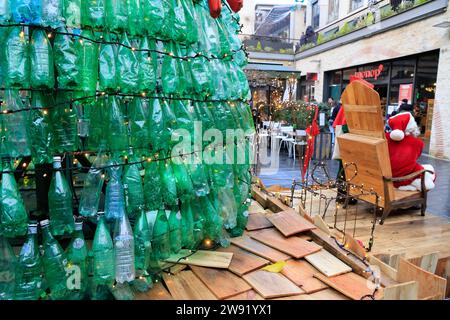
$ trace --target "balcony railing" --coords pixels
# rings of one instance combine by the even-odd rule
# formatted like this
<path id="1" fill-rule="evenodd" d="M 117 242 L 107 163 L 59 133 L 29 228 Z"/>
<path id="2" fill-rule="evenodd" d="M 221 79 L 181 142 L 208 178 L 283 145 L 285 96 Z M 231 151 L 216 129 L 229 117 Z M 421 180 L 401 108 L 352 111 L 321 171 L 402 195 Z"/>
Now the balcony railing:
<path id="1" fill-rule="evenodd" d="M 410 0 L 404 1 L 395 12 L 390 4 L 385 1 L 378 2 L 379 8 L 374 12 L 367 10 L 361 10 L 352 15 L 321 28 L 314 38 L 315 41 L 307 43 L 299 47 L 296 53 L 311 53 L 315 54 L 319 52 L 331 49 L 333 47 L 347 43 L 344 39 L 347 39 L 351 34 L 355 34 L 353 41 L 360 37 L 356 35 L 361 33 L 361 37 L 370 35 L 371 32 L 363 32 L 364 29 L 379 23 L 381 28 L 373 28 L 375 33 L 386 29 L 380 25 L 388 25 L 387 20 L 394 17 L 426 5 L 436 1 L 436 7 L 439 7 L 438 2 L 445 2 L 445 9 L 448 1 L 434 0 Z M 418 12 L 418 14 L 428 14 L 427 10 L 423 10 L 424 12 Z M 334 45 L 328 43 L 342 42 Z M 342 37 L 342 41 L 332 41 L 337 39 L 341 40 Z M 325 50 L 321 50 L 322 46 Z"/>
<path id="2" fill-rule="evenodd" d="M 240 36 L 241 40 L 246 47 L 249 52 L 263 53 L 274 54 L 280 54 L 293 55 L 298 48 L 294 47 L 299 44 L 299 39 L 295 39 L 276 37 L 256 35 L 241 34 Z"/>

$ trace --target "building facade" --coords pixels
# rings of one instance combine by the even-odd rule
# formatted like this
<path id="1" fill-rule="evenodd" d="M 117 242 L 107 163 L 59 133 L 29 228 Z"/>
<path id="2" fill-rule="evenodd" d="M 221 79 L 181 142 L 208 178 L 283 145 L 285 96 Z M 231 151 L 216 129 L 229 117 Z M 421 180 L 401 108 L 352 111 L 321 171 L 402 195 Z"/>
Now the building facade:
<path id="1" fill-rule="evenodd" d="M 356 75 L 374 84 L 380 96 L 385 114 L 389 114 L 398 107 L 400 101 L 405 98 L 414 106 L 416 119 L 422 130 L 422 136 L 430 154 L 439 158 L 450 159 L 450 131 L 444 128 L 444 123 L 450 123 L 450 13 L 447 0 L 402 1 L 399 8 L 392 8 L 390 1 L 312 0 L 306 11 L 306 24 L 315 30 L 316 39 L 300 48 L 296 53 L 294 59 L 296 68 L 304 75 L 298 89 L 300 98 L 324 101 L 329 97 L 339 98 L 349 81 L 351 75 Z"/>

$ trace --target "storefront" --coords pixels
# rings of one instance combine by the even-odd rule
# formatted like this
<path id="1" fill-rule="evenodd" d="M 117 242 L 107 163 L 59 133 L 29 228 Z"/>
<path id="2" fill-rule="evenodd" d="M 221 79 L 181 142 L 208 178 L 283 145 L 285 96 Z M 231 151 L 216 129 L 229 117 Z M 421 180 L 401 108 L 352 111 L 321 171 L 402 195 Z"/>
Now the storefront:
<path id="1" fill-rule="evenodd" d="M 439 55 L 439 50 L 437 50 L 391 60 L 377 62 L 366 65 L 362 65 L 344 69 L 325 72 L 324 93 L 324 97 L 332 97 L 339 101 L 341 94 L 350 81 L 350 76 L 355 75 L 373 84 L 375 90 L 379 93 L 384 114 L 390 114 L 398 107 L 400 102 L 404 99 L 408 99 L 408 103 L 414 105 L 414 114 L 417 122 L 425 139 L 429 139 L 431 132 L 431 126 L 438 69 Z"/>

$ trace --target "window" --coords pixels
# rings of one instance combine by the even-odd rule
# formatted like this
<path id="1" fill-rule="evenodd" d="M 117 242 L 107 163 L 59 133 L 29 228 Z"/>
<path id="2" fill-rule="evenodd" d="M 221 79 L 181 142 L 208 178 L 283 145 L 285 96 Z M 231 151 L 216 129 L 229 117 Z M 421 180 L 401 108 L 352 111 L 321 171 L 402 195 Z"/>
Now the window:
<path id="1" fill-rule="evenodd" d="M 257 5 L 255 9 L 255 30 L 257 30 L 260 26 L 266 19 L 273 7 L 274 6 L 267 6 Z"/>
<path id="2" fill-rule="evenodd" d="M 338 19 L 339 15 L 339 1 L 337 0 L 329 0 L 328 13 L 328 21 L 329 23 Z"/>
<path id="3" fill-rule="evenodd" d="M 397 83 L 406 83 L 411 82 L 414 78 L 415 59 L 405 59 L 407 60 L 402 60 L 394 61 L 392 64 L 392 77 L 391 79 L 395 81 Z"/>
<path id="4" fill-rule="evenodd" d="M 361 8 L 364 2 L 363 0 L 351 0 L 350 3 L 350 12 L 357 10 L 359 8 Z"/>
<path id="5" fill-rule="evenodd" d="M 312 25 L 313 29 L 317 29 L 319 27 L 320 23 L 320 10 L 319 6 L 318 1 L 316 1 L 312 3 Z"/>

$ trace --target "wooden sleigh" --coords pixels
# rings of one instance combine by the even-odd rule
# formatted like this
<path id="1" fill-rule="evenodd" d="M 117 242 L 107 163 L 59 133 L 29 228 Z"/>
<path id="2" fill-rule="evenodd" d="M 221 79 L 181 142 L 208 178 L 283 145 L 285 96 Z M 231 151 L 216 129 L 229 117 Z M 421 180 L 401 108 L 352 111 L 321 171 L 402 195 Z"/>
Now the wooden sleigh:
<path id="1" fill-rule="evenodd" d="M 357 195 L 359 199 L 375 205 L 383 212 L 379 224 L 383 224 L 385 220 L 393 210 L 420 205 L 422 217 L 425 215 L 427 203 L 427 192 L 425 188 L 424 174 L 425 170 L 402 177 L 393 178 L 391 168 L 387 142 L 384 131 L 384 125 L 379 95 L 376 91 L 357 81 L 356 81 L 347 86 L 342 96 L 342 103 L 345 109 L 345 116 L 350 133 L 337 137 L 341 157 L 345 170 L 347 180 L 351 185 L 360 186 L 366 191 L 373 191 L 373 194 L 360 195 L 360 188 L 347 187 L 347 195 Z M 402 191 L 394 188 L 393 182 L 408 180 L 421 177 L 422 191 Z"/>

